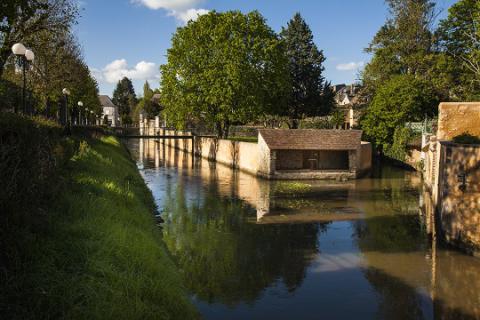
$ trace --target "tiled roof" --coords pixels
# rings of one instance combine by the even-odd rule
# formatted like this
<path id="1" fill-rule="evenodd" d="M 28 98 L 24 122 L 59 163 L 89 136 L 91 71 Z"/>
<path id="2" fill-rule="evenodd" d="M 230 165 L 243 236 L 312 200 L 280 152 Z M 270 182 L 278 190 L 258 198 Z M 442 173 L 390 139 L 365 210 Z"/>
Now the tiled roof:
<path id="1" fill-rule="evenodd" d="M 259 133 L 263 138 L 266 143 L 271 150 L 350 150 L 358 148 L 361 142 L 362 130 L 350 130 L 306 129 L 294 129 L 290 130 L 286 129 L 260 129 Z"/>
<path id="2" fill-rule="evenodd" d="M 99 95 L 99 99 L 102 106 L 103 107 L 116 107 L 111 100 L 107 95 Z"/>

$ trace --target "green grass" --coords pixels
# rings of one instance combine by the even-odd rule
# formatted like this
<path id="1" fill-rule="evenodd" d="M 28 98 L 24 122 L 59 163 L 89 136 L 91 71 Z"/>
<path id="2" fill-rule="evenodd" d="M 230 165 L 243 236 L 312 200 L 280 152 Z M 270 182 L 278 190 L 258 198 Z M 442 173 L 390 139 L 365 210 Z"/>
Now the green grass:
<path id="1" fill-rule="evenodd" d="M 258 137 L 243 137 L 231 136 L 233 137 L 228 137 L 228 140 L 237 141 L 246 142 L 250 142 L 257 143 L 258 141 Z"/>
<path id="2" fill-rule="evenodd" d="M 109 319 L 190 319 L 199 317 L 184 291 L 180 276 L 169 256 L 161 238 L 161 232 L 155 223 L 153 215 L 155 208 L 152 196 L 123 146 L 114 137 L 105 137 L 97 140 L 82 141 L 78 152 L 72 159 L 63 174 L 63 185 L 54 204 L 44 212 L 45 218 L 39 226 L 23 227 L 16 231 L 19 239 L 16 245 L 22 251 L 15 255 L 17 259 L 9 264 L 0 296 L 0 313 L 8 319 L 16 318 Z"/>

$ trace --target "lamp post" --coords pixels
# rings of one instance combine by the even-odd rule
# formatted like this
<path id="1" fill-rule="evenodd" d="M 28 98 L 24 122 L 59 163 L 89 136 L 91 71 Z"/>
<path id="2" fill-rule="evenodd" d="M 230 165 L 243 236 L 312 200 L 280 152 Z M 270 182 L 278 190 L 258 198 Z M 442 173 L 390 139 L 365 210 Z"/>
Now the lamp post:
<path id="1" fill-rule="evenodd" d="M 26 71 L 28 64 L 33 62 L 35 56 L 32 50 L 27 49 L 22 43 L 15 43 L 11 49 L 13 54 L 16 55 L 19 60 L 20 64 L 22 68 L 23 77 L 22 100 L 23 108 L 23 112 L 27 114 L 26 99 Z M 17 113 L 17 107 L 15 104 L 14 108 L 14 112 Z"/>
<path id="2" fill-rule="evenodd" d="M 86 125 L 90 125 L 90 109 L 87 107 L 85 110 L 85 117 Z"/>
<path id="3" fill-rule="evenodd" d="M 78 120 L 78 125 L 82 125 L 82 121 L 81 112 L 82 109 L 84 104 L 83 103 L 82 101 L 78 101 L 77 106 L 78 104 L 79 109 Z"/>
<path id="4" fill-rule="evenodd" d="M 61 124 L 64 125 L 68 125 L 69 120 L 68 117 L 68 96 L 70 95 L 70 91 L 66 88 L 65 87 L 62 91 L 62 93 L 64 97 L 64 102 L 63 111 L 61 117 Z"/>

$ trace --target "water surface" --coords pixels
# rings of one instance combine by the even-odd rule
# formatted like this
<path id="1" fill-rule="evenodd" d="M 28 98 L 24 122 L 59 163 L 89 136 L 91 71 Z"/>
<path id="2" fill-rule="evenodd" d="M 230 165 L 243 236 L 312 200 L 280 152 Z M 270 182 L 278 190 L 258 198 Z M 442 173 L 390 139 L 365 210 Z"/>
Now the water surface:
<path id="1" fill-rule="evenodd" d="M 188 154 L 166 147 L 154 140 L 132 140 L 126 141 L 145 180 L 152 191 L 165 223 L 163 227 L 163 238 L 179 269 L 192 299 L 205 319 L 480 319 L 480 260 L 439 247 L 426 233 L 431 229 L 421 208 L 428 204 L 428 196 L 421 191 L 421 178 L 417 173 L 386 166 L 379 168 L 371 177 L 345 183 L 318 181 L 267 181 L 205 160 L 195 159 Z"/>

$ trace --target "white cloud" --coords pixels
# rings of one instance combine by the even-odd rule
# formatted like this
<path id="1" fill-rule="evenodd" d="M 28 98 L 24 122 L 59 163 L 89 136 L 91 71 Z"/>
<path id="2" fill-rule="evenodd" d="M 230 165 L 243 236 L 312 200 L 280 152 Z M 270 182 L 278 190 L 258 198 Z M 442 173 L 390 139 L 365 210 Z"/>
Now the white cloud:
<path id="1" fill-rule="evenodd" d="M 200 15 L 207 14 L 209 11 L 205 9 L 196 9 L 195 7 L 202 3 L 202 0 L 131 0 L 131 2 L 140 4 L 145 6 L 150 9 L 157 10 L 162 9 L 167 11 L 169 16 L 173 16 L 181 22 L 186 23 L 191 20 L 196 20 Z"/>
<path id="2" fill-rule="evenodd" d="M 185 10 L 196 6 L 202 2 L 204 2 L 200 0 L 133 0 L 133 2 L 139 3 L 151 9 L 158 10 L 158 9 L 175 10 Z"/>
<path id="3" fill-rule="evenodd" d="M 186 24 L 187 22 L 191 20 L 195 21 L 198 17 L 198 16 L 206 14 L 210 11 L 209 10 L 203 9 L 192 9 L 194 8 L 183 11 L 174 11 L 170 13 L 169 14 Z"/>
<path id="4" fill-rule="evenodd" d="M 350 71 L 358 69 L 364 66 L 364 62 L 362 61 L 358 62 L 352 62 L 340 64 L 339 63 L 336 67 L 336 69 L 342 71 Z"/>
<path id="5" fill-rule="evenodd" d="M 124 59 L 117 59 L 108 64 L 100 70 L 96 68 L 90 68 L 92 75 L 100 82 L 115 83 L 122 79 L 123 77 L 127 77 L 133 80 L 150 80 L 159 78 L 158 71 L 156 64 L 152 62 L 140 61 L 132 68 L 129 67 L 127 61 Z"/>

